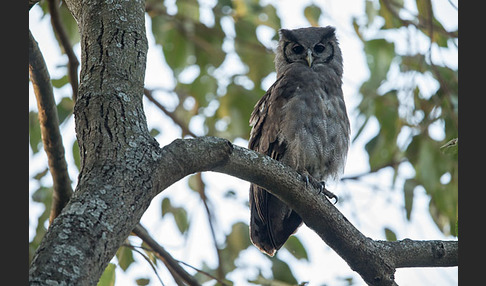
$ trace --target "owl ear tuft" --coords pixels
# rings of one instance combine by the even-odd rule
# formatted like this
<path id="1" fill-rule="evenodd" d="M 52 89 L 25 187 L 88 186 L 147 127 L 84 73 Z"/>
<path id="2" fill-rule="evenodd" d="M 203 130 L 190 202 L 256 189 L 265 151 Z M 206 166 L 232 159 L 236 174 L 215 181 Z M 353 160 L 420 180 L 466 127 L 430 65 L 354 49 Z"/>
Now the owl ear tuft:
<path id="1" fill-rule="evenodd" d="M 284 29 L 279 29 L 280 40 L 285 40 L 297 42 L 297 41 L 294 35 L 293 34 L 292 30 Z"/>
<path id="2" fill-rule="evenodd" d="M 323 38 L 329 38 L 335 36 L 335 31 L 336 31 L 335 27 L 331 26 L 327 26 L 322 29 L 324 29 L 324 33 Z"/>

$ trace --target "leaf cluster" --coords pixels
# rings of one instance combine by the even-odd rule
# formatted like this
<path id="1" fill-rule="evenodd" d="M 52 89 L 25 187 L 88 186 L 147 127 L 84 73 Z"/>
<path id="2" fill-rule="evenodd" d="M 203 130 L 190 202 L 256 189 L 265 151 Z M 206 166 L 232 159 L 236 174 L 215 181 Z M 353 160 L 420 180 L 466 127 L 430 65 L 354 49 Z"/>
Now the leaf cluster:
<path id="1" fill-rule="evenodd" d="M 419 187 L 423 188 L 430 197 L 430 214 L 439 228 L 446 234 L 457 236 L 458 202 L 458 171 L 457 144 L 453 152 L 442 152 L 440 147 L 450 140 L 456 142 L 458 135 L 458 74 L 457 63 L 449 63 L 439 60 L 446 52 L 457 52 L 458 30 L 450 31 L 446 30 L 434 14 L 433 3 L 429 0 L 419 0 L 415 2 L 417 9 L 416 13 L 406 9 L 402 0 L 381 0 L 379 1 L 366 1 L 366 17 L 354 19 L 355 32 L 363 43 L 370 75 L 359 89 L 362 99 L 358 107 L 360 125 L 354 141 L 363 136 L 362 132 L 368 125 L 379 123 L 379 132 L 367 142 L 365 148 L 369 158 L 370 170 L 374 172 L 387 167 L 393 169 L 396 177 L 401 166 L 407 163 L 413 167 L 415 173 L 404 180 L 402 189 L 404 194 L 404 207 L 407 219 L 411 218 L 414 191 Z M 418 47 L 419 39 L 428 43 L 425 48 Z M 408 43 L 406 49 L 399 47 L 404 43 Z"/>

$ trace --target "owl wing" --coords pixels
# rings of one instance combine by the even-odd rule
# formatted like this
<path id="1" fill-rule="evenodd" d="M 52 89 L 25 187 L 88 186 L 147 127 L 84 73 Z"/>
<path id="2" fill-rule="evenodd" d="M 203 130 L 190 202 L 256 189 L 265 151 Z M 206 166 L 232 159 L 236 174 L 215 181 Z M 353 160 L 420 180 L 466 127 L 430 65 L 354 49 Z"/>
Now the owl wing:
<path id="1" fill-rule="evenodd" d="M 250 190 L 250 209 L 251 213 L 250 226 L 250 236 L 253 243 L 261 250 L 272 256 L 279 249 L 302 222 L 301 218 L 287 206 L 276 197 L 257 185 L 251 183 Z M 257 103 L 250 117 L 250 124 L 252 128 L 249 141 L 249 148 L 269 156 L 274 159 L 280 160 L 286 151 L 285 141 L 278 138 L 282 120 L 282 106 L 293 96 L 296 87 L 286 82 L 283 75 L 270 87 L 266 93 Z"/>

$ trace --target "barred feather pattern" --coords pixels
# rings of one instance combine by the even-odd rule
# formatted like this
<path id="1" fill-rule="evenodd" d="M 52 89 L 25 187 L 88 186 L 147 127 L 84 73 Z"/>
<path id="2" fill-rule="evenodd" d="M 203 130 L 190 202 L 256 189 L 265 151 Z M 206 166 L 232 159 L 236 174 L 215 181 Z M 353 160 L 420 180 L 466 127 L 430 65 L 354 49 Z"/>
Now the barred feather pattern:
<path id="1" fill-rule="evenodd" d="M 290 166 L 300 173 L 312 176 L 316 181 L 338 180 L 344 170 L 349 144 L 350 128 L 342 91 L 342 59 L 340 50 L 332 27 L 317 28 L 313 27 L 294 30 L 280 30 L 280 40 L 276 58 L 277 80 L 257 103 L 250 117 L 251 130 L 249 148 L 269 156 Z M 251 183 L 250 190 L 250 237 L 254 245 L 271 257 L 298 228 L 302 223 L 300 216 L 276 197 L 260 186 Z M 300 52 L 294 45 L 301 45 L 313 57 L 310 61 L 309 55 L 295 52 Z M 318 43 L 326 47 L 321 54 L 316 52 Z"/>

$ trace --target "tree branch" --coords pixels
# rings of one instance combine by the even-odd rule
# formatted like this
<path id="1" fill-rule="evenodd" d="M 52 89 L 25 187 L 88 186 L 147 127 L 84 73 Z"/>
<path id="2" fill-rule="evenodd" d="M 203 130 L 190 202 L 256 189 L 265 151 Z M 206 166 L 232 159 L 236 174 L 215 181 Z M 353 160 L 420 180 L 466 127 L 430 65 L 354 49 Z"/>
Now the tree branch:
<path id="1" fill-rule="evenodd" d="M 216 171 L 237 177 L 241 179 L 255 183 L 265 188 L 285 202 L 301 216 L 306 225 L 312 229 L 332 248 L 343 258 L 354 271 L 358 272 L 369 285 L 395 285 L 394 274 L 396 268 L 417 266 L 424 267 L 453 266 L 458 264 L 457 241 L 413 241 L 408 239 L 397 242 L 375 241 L 365 236 L 354 227 L 318 190 L 306 185 L 302 177 L 295 171 L 289 167 L 268 157 L 245 148 L 233 145 L 228 140 L 212 137 L 204 137 L 195 139 L 177 140 L 164 148 L 175 154 L 179 154 L 180 172 L 189 174 L 198 171 Z M 161 168 L 160 174 L 164 174 L 165 166 Z"/>
<path id="2" fill-rule="evenodd" d="M 147 244 L 154 251 L 156 255 L 167 267 L 175 279 L 179 278 L 183 280 L 188 285 L 193 285 L 195 286 L 200 285 L 190 274 L 185 271 L 171 255 L 150 236 L 145 228 L 141 224 L 137 224 L 137 226 L 132 231 Z"/>
<path id="3" fill-rule="evenodd" d="M 197 137 L 188 127 L 185 123 L 181 121 L 181 119 L 177 117 L 174 113 L 169 111 L 152 96 L 152 91 L 147 89 L 148 88 L 144 88 L 144 95 L 153 103 L 165 114 L 177 125 L 182 129 L 182 136 L 187 135 L 189 135 L 193 137 Z"/>
<path id="4" fill-rule="evenodd" d="M 65 154 L 59 127 L 59 121 L 50 78 L 43 56 L 37 44 L 29 30 L 29 74 L 34 88 L 34 92 L 36 96 L 41 133 L 44 149 L 47 155 L 51 175 L 53 179 L 53 197 L 51 211 L 49 220 L 51 224 L 55 217 L 57 217 L 69 200 L 72 194 L 71 182 L 67 170 L 67 165 L 64 154 Z"/>
<path id="5" fill-rule="evenodd" d="M 50 11 L 51 17 L 51 23 L 58 39 L 65 52 L 68 57 L 68 75 L 69 79 L 72 89 L 72 97 L 74 103 L 77 97 L 78 89 L 78 78 L 77 73 L 79 65 L 79 62 L 73 50 L 64 26 L 62 25 L 59 13 L 59 0 L 48 0 L 48 6 Z"/>

